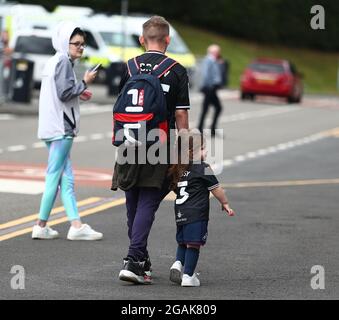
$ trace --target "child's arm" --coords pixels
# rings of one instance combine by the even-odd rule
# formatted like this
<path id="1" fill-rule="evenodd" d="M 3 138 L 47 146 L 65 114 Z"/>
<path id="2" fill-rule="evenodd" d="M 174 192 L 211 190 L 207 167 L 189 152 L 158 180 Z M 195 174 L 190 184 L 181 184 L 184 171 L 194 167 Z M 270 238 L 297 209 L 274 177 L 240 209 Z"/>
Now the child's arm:
<path id="1" fill-rule="evenodd" d="M 213 195 L 222 205 L 222 210 L 225 210 L 229 216 L 234 216 L 235 213 L 233 209 L 229 206 L 227 197 L 226 196 L 222 187 L 218 187 L 212 190 L 211 191 Z"/>

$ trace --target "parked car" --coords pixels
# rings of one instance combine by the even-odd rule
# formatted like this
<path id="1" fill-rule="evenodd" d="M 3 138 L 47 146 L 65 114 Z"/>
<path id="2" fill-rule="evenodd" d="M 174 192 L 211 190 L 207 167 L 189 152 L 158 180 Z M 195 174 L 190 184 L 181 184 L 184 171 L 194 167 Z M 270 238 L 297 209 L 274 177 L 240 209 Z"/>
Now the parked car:
<path id="1" fill-rule="evenodd" d="M 281 97 L 285 97 L 289 103 L 297 103 L 301 102 L 303 91 L 302 74 L 300 74 L 292 63 L 286 60 L 264 58 L 260 58 L 253 61 L 244 71 L 241 77 L 241 100 L 248 99 L 253 100 L 256 95 L 267 95 Z"/>
<path id="2" fill-rule="evenodd" d="M 19 31 L 15 33 L 11 41 L 11 46 L 14 50 L 13 57 L 20 57 L 25 58 L 34 62 L 34 66 L 33 79 L 35 87 L 37 87 L 40 85 L 42 78 L 42 71 L 46 62 L 49 58 L 55 54 L 55 51 L 52 44 L 52 38 L 51 31 L 47 30 L 32 29 L 32 30 Z"/>

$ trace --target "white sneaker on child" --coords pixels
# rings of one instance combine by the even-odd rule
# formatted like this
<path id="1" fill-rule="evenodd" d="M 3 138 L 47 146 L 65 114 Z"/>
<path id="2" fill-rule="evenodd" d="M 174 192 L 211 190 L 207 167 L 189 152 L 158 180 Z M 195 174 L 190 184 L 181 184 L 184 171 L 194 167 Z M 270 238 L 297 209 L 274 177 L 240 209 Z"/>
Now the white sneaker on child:
<path id="1" fill-rule="evenodd" d="M 182 267 L 183 267 L 181 262 L 179 261 L 175 261 L 171 267 L 170 270 L 170 281 L 175 282 L 173 283 L 181 284 L 182 280 L 181 271 L 182 273 Z"/>
<path id="2" fill-rule="evenodd" d="M 32 239 L 40 239 L 45 240 L 54 239 L 58 237 L 59 235 L 59 233 L 46 225 L 45 227 L 41 227 L 38 225 L 34 225 L 32 231 Z"/>
<path id="3" fill-rule="evenodd" d="M 88 224 L 83 224 L 80 228 L 76 228 L 72 226 L 70 228 L 67 235 L 67 239 L 70 240 L 98 240 L 102 239 L 103 235 L 102 233 L 97 232 L 91 228 Z"/>
<path id="4" fill-rule="evenodd" d="M 195 273 L 191 276 L 190 276 L 187 274 L 183 274 L 181 285 L 181 286 L 186 287 L 195 287 L 200 286 L 200 281 L 197 277 L 196 273 Z"/>

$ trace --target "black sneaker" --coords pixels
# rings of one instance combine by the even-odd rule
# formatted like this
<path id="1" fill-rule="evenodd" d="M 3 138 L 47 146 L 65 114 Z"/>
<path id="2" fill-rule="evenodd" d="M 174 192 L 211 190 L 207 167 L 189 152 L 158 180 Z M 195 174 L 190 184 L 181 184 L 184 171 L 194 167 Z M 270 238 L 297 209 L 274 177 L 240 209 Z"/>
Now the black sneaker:
<path id="1" fill-rule="evenodd" d="M 146 274 L 145 273 L 144 268 L 145 262 L 135 261 L 132 257 L 128 257 L 123 260 L 123 269 L 120 271 L 119 275 L 119 279 L 123 281 L 126 281 L 138 284 L 144 284 L 146 283 L 144 278 Z"/>
<path id="2" fill-rule="evenodd" d="M 144 263 L 144 267 L 145 275 L 144 277 L 145 283 L 152 283 L 152 274 L 151 261 L 148 255 L 143 261 Z"/>

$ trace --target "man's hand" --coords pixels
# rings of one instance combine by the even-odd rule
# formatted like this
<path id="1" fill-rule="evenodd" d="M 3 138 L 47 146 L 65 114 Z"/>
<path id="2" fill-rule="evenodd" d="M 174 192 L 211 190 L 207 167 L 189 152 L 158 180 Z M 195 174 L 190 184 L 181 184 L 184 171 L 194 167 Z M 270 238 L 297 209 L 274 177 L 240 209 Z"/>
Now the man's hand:
<path id="1" fill-rule="evenodd" d="M 230 207 L 228 203 L 224 203 L 226 204 L 222 204 L 222 210 L 225 211 L 226 211 L 229 216 L 234 216 L 235 214 L 234 210 Z"/>
<path id="2" fill-rule="evenodd" d="M 179 132 L 182 129 L 189 129 L 188 112 L 186 109 L 181 109 L 183 110 L 178 109 L 180 110 L 176 110 L 175 114 L 176 122 L 176 126 Z"/>

